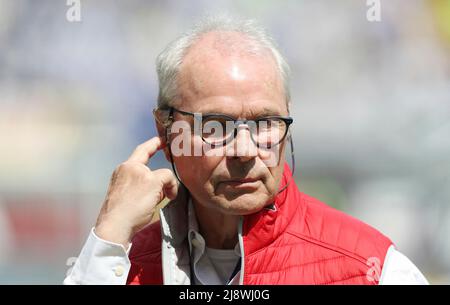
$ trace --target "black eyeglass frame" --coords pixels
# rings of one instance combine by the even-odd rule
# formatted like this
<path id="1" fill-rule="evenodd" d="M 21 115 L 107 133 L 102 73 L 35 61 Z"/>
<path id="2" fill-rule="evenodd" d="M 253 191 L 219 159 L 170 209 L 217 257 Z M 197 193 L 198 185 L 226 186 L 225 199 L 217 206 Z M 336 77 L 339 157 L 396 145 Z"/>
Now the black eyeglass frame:
<path id="1" fill-rule="evenodd" d="M 194 117 L 194 119 L 198 119 L 198 115 L 201 114 L 202 123 L 203 125 L 203 120 L 206 120 L 210 118 L 218 118 L 218 117 L 226 119 L 228 121 L 232 121 L 234 125 L 234 131 L 221 142 L 223 143 L 211 143 L 202 136 L 201 135 L 202 140 L 213 148 L 217 146 L 225 146 L 233 139 L 237 137 L 238 127 L 242 124 L 246 124 L 249 122 L 255 122 L 257 125 L 259 121 L 270 119 L 277 119 L 283 121 L 286 125 L 286 129 L 283 136 L 279 140 L 276 144 L 268 145 L 264 147 L 269 149 L 278 145 L 283 142 L 288 134 L 290 125 L 294 122 L 292 117 L 276 116 L 267 116 L 259 118 L 252 120 L 238 120 L 231 116 L 225 114 L 219 113 L 208 113 L 204 114 L 185 111 L 174 108 L 176 107 L 171 107 L 163 110 L 169 110 L 168 121 L 164 124 L 167 128 L 174 120 L 174 113 L 177 112 L 183 115 L 188 115 Z M 255 145 L 259 148 L 262 146 L 255 140 L 252 132 L 250 132 L 251 139 Z M 154 112 L 157 110 L 155 108 Z"/>

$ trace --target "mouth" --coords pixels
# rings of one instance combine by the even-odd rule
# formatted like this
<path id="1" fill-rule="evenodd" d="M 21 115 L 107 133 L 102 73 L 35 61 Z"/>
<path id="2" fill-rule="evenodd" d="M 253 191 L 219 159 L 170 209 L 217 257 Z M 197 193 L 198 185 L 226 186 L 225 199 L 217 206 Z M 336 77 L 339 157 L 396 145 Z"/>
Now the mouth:
<path id="1" fill-rule="evenodd" d="M 258 188 L 259 184 L 261 181 L 261 179 L 248 178 L 245 178 L 241 179 L 232 179 L 221 182 L 225 187 L 227 187 L 235 189 L 254 189 Z"/>

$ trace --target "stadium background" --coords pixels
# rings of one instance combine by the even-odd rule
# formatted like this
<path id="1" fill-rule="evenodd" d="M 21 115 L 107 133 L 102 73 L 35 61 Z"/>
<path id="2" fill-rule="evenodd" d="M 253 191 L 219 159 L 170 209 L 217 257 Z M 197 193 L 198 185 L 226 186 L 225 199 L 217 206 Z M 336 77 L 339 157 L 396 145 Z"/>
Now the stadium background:
<path id="1" fill-rule="evenodd" d="M 157 94 L 157 83 L 154 60 L 163 47 L 205 13 L 225 12 L 259 20 L 275 38 L 292 67 L 293 130 L 297 167 L 295 174 L 300 189 L 374 226 L 392 238 L 400 250 L 413 260 L 433 284 L 450 282 L 450 0 L 381 0 L 381 22 L 368 22 L 366 0 L 329 1 L 324 0 L 256 1 L 131 1 L 81 0 L 81 22 L 68 22 L 66 1 L 0 0 L 0 283 L 20 283 L 60 284 L 81 248 L 99 210 L 113 169 L 129 155 L 135 146 L 156 133 L 151 113 Z M 160 153 L 152 162 L 153 167 L 168 167 Z"/>

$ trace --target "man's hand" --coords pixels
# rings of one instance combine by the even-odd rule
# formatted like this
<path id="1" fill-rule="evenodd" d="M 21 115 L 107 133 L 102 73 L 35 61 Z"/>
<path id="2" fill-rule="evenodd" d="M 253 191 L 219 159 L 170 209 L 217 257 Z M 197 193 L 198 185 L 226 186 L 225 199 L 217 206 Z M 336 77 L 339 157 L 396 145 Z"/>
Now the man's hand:
<path id="1" fill-rule="evenodd" d="M 128 160 L 118 166 L 113 173 L 110 182 L 106 197 L 97 220 L 95 228 L 95 233 L 101 238 L 105 240 L 121 244 L 127 248 L 134 234 L 149 224 L 154 213 L 155 207 L 166 196 L 170 199 L 174 199 L 178 191 L 178 183 L 172 171 L 168 169 L 151 170 L 146 165 L 151 157 L 155 154 L 157 150 L 164 148 L 165 144 L 160 137 L 155 137 L 137 146 L 137 147 Z"/>

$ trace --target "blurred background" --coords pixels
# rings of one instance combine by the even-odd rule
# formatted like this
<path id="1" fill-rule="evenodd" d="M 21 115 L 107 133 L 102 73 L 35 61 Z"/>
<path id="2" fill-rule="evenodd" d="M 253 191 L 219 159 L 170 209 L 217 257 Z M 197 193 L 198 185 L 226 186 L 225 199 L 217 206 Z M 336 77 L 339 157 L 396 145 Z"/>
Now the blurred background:
<path id="1" fill-rule="evenodd" d="M 95 220 L 106 192 L 110 176 L 115 167 L 129 156 L 135 146 L 156 134 L 151 112 L 157 98 L 157 81 L 154 63 L 156 55 L 172 40 L 205 13 L 227 12 L 240 17 L 258 19 L 275 38 L 292 67 L 293 132 L 297 165 L 295 176 L 301 190 L 370 224 L 392 238 L 399 250 L 408 256 L 433 284 L 450 282 L 450 0 L 381 0 L 381 22 L 369 22 L 366 16 L 369 8 L 364 0 L 330 1 L 325 0 L 255 1 L 143 1 L 81 0 L 81 22 L 69 22 L 65 15 L 70 8 L 65 1 L 0 0 L 0 284 L 60 284 L 77 256 Z M 169 167 L 160 153 L 151 164 L 155 167 Z"/>

